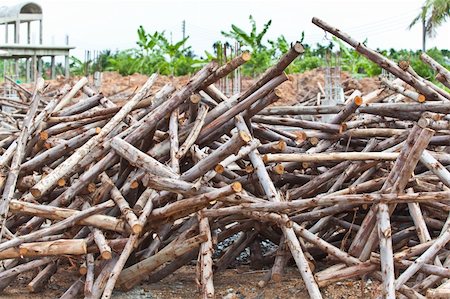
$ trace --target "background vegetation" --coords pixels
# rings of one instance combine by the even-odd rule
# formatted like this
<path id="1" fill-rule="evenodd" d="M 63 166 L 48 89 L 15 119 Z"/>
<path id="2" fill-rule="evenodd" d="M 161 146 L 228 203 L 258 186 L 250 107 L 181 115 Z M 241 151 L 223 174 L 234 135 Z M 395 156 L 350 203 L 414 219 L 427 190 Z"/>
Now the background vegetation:
<path id="1" fill-rule="evenodd" d="M 212 53 L 207 52 L 201 57 L 195 55 L 188 43 L 189 37 L 172 43 L 167 37 L 165 32 L 147 32 L 142 26 L 137 29 L 137 48 L 113 52 L 109 50 L 103 50 L 95 61 L 82 62 L 73 56 L 71 66 L 71 72 L 75 74 L 88 74 L 95 70 L 108 71 L 117 71 L 123 75 L 129 75 L 135 73 L 150 74 L 156 72 L 165 75 L 174 75 L 178 76 L 192 73 L 209 61 L 222 55 L 224 47 L 232 48 L 228 42 L 219 47 L 219 43 L 214 44 Z M 240 45 L 242 50 L 249 50 L 252 54 L 252 59 L 242 67 L 242 75 L 247 76 L 256 76 L 260 74 L 270 66 L 289 49 L 290 45 L 283 34 L 274 40 L 267 40 L 266 34 L 271 25 L 271 20 L 264 24 L 260 30 L 252 16 L 249 16 L 250 32 L 232 24 L 230 31 L 222 31 L 222 35 L 229 41 L 237 41 Z M 326 53 L 340 51 L 341 69 L 349 72 L 355 76 L 375 76 L 381 74 L 381 68 L 356 52 L 353 48 L 349 48 L 339 40 L 334 39 L 327 45 L 310 45 L 303 43 L 304 34 L 302 33 L 298 39 L 305 46 L 305 53 L 294 61 L 286 71 L 290 73 L 299 73 L 326 65 Z M 407 60 L 420 76 L 434 81 L 433 71 L 422 62 L 419 57 L 421 51 L 401 50 L 390 49 L 386 50 L 376 49 L 381 53 L 394 61 Z M 450 67 L 450 50 L 428 49 L 427 53 L 437 61 L 446 67 Z"/>

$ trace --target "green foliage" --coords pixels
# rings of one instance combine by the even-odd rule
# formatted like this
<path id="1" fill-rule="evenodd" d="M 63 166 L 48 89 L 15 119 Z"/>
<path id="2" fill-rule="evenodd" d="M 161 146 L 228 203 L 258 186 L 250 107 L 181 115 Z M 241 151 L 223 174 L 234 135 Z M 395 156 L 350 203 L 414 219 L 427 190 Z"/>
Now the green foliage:
<path id="1" fill-rule="evenodd" d="M 177 75 L 175 76 L 185 75 L 191 73 L 197 69 L 192 65 L 196 65 L 199 61 L 195 57 L 191 49 L 191 47 L 186 45 L 189 37 L 173 43 L 165 36 L 165 31 L 161 32 L 147 33 L 141 25 L 138 30 L 138 40 L 137 44 L 139 47 L 134 54 L 135 65 L 133 71 L 148 74 L 154 73 L 156 72 L 165 75 Z"/>
<path id="2" fill-rule="evenodd" d="M 450 16 L 450 0 L 426 0 L 422 7 L 421 11 L 413 20 L 409 26 L 409 29 L 419 22 L 419 21 L 423 23 L 426 32 L 429 37 L 433 37 L 436 33 L 436 29 L 444 23 Z"/>
<path id="3" fill-rule="evenodd" d="M 224 64 L 224 49 L 232 49 L 228 42 L 223 44 L 216 42 L 213 46 L 214 52 L 205 51 L 205 59 L 198 59 L 187 44 L 190 37 L 174 42 L 167 38 L 164 31 L 149 33 L 141 25 L 137 31 L 137 48 L 113 52 L 109 50 L 102 51 L 95 62 L 83 62 L 71 56 L 71 72 L 76 75 L 85 75 L 96 70 L 105 71 L 117 71 L 123 75 L 130 75 L 134 73 L 151 74 L 156 72 L 165 75 L 186 75 L 194 72 L 210 61 L 217 60 Z M 230 32 L 221 31 L 223 36 L 238 41 L 241 46 L 241 50 L 249 50 L 252 55 L 252 59 L 241 67 L 243 76 L 258 76 L 271 66 L 284 54 L 290 49 L 290 44 L 283 35 L 273 40 L 267 40 L 266 35 L 271 25 L 271 20 L 267 21 L 260 31 L 254 19 L 250 14 L 250 30 L 246 31 L 232 23 Z M 381 68 L 338 39 L 335 38 L 326 45 L 318 44 L 313 46 L 303 43 L 304 53 L 298 58 L 286 69 L 286 73 L 299 73 L 324 66 L 328 55 L 333 51 L 339 51 L 341 59 L 341 68 L 356 77 L 375 76 L 381 74 Z M 400 50 L 376 50 L 396 62 L 407 60 L 417 73 L 423 77 L 435 82 L 433 70 L 420 60 L 420 51 Z M 428 54 L 441 64 L 448 68 L 450 59 L 450 50 L 428 49 Z M 304 39 L 304 31 L 298 38 L 301 43 Z"/>
<path id="4" fill-rule="evenodd" d="M 222 31 L 221 34 L 225 37 L 234 39 L 240 43 L 242 50 L 249 50 L 252 54 L 252 59 L 241 68 L 244 75 L 256 76 L 256 75 L 261 73 L 271 65 L 276 51 L 279 49 L 272 46 L 277 42 L 270 42 L 264 41 L 264 37 L 271 26 L 272 21 L 270 20 L 263 25 L 263 28 L 259 33 L 254 19 L 251 14 L 249 18 L 251 30 L 248 32 L 233 24 L 231 26 L 231 30 L 228 32 Z M 220 57 L 220 53 L 216 54 Z"/>
<path id="5" fill-rule="evenodd" d="M 138 38 L 137 44 L 138 48 L 119 51 L 113 53 L 109 50 L 102 51 L 92 67 L 89 67 L 90 61 L 85 63 L 72 56 L 71 70 L 73 74 L 80 75 L 90 73 L 96 70 L 105 71 L 117 71 L 123 75 L 130 75 L 134 73 L 150 74 L 157 73 L 164 75 L 174 75 L 179 76 L 191 73 L 198 69 L 202 65 L 201 61 L 195 58 L 190 46 L 186 46 L 189 37 L 173 43 L 165 36 L 165 31 L 161 32 L 147 33 L 141 25 L 137 30 Z"/>
<path id="6" fill-rule="evenodd" d="M 71 56 L 70 59 L 70 70 L 71 74 L 78 76 L 85 75 L 87 70 L 87 67 L 90 62 L 84 62 L 74 56 Z"/>
<path id="7" fill-rule="evenodd" d="M 263 44 L 263 39 L 271 25 L 272 21 L 270 20 L 264 24 L 261 32 L 258 33 L 256 23 L 251 14 L 249 19 L 251 26 L 251 31 L 248 33 L 243 30 L 237 26 L 233 24 L 231 26 L 232 30 L 228 32 L 221 31 L 222 35 L 228 38 L 233 38 L 237 40 L 242 46 L 247 47 L 253 52 L 258 52 L 266 49 L 266 45 Z"/>

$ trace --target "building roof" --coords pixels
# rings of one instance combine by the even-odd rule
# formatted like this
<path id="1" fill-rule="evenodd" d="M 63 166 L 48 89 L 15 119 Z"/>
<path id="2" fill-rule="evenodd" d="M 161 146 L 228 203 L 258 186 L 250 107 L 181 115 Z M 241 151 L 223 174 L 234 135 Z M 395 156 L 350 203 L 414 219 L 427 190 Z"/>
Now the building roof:
<path id="1" fill-rule="evenodd" d="M 22 22 L 42 19 L 42 10 L 41 6 L 33 2 L 25 2 L 10 6 L 0 6 L 0 23 L 11 23 L 16 21 L 20 21 Z"/>

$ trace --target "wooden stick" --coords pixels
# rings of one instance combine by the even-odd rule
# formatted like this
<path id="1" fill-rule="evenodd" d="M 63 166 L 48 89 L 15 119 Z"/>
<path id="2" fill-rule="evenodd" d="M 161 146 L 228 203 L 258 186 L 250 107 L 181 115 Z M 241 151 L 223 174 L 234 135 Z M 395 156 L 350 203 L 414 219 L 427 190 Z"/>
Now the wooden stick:
<path id="1" fill-rule="evenodd" d="M 194 122 L 192 129 L 181 146 L 176 154 L 177 159 L 181 159 L 188 152 L 191 146 L 195 143 L 205 122 L 205 118 L 207 114 L 208 110 L 208 106 L 201 106 L 198 113 L 197 117 Z"/>
<path id="2" fill-rule="evenodd" d="M 41 271 L 34 277 L 32 281 L 28 283 L 27 288 L 30 292 L 38 292 L 45 288 L 45 285 L 51 277 L 57 270 L 58 263 L 57 261 L 55 262 L 51 262 Z"/>
<path id="3" fill-rule="evenodd" d="M 2 281 L 21 273 L 28 271 L 47 264 L 53 261 L 53 259 L 48 257 L 43 257 L 45 258 L 35 260 L 22 264 L 10 269 L 0 272 L 0 280 Z"/>
<path id="4" fill-rule="evenodd" d="M 156 268 L 162 264 L 170 260 L 173 260 L 182 255 L 199 246 L 203 242 L 207 240 L 207 235 L 199 235 L 192 238 L 185 240 L 182 242 L 173 242 L 160 251 L 156 254 L 149 258 L 137 263 L 121 272 L 117 284 L 122 289 L 129 290 L 143 279 Z"/>
<path id="5" fill-rule="evenodd" d="M 33 215 L 54 220 L 62 220 L 78 214 L 80 212 L 76 210 L 64 208 L 59 208 L 51 206 L 40 205 L 14 200 L 10 201 L 10 211 L 14 213 L 30 215 Z M 123 221 L 111 216 L 103 215 L 92 215 L 80 220 L 78 223 L 82 225 L 86 225 L 108 230 L 115 231 L 122 233 L 126 232 L 125 226 Z"/>
<path id="6" fill-rule="evenodd" d="M 105 209 L 110 208 L 114 206 L 114 202 L 111 200 L 80 212 L 61 221 L 48 227 L 42 229 L 29 234 L 28 235 L 20 236 L 14 239 L 4 242 L 0 244 L 0 251 L 20 245 L 26 242 L 30 242 L 47 235 L 57 233 L 62 230 L 66 229 L 72 226 L 77 222 L 87 217 L 100 212 Z"/>
<path id="7" fill-rule="evenodd" d="M 132 210 L 126 200 L 105 172 L 100 175 L 101 182 L 106 185 L 107 184 L 112 186 L 110 193 L 111 197 L 114 201 L 118 207 L 128 223 L 132 229 L 133 233 L 138 234 L 142 231 L 142 224 L 139 222 L 137 217 Z"/>
<path id="8" fill-rule="evenodd" d="M 450 72 L 444 67 L 437 62 L 432 58 L 425 53 L 421 53 L 420 57 L 422 61 L 428 64 L 432 69 L 438 73 L 438 76 L 435 77 L 448 88 L 450 88 Z"/>
<path id="9" fill-rule="evenodd" d="M 82 77 L 70 90 L 67 94 L 63 97 L 55 108 L 54 111 L 58 111 L 60 110 L 70 102 L 70 101 L 81 88 L 88 83 L 88 79 L 86 77 Z"/>
<path id="10" fill-rule="evenodd" d="M 154 174 L 160 176 L 165 176 L 171 178 L 176 178 L 179 176 L 169 168 L 151 157 L 140 151 L 129 143 L 118 137 L 114 137 L 111 143 L 111 147 L 120 155 L 124 158 L 128 160 L 131 164 L 141 168 Z"/>
<path id="11" fill-rule="evenodd" d="M 95 266 L 95 262 L 93 254 L 87 254 L 86 257 L 87 271 L 85 280 L 84 291 L 84 295 L 87 297 L 91 295 L 94 282 L 95 275 L 94 270 Z"/>
<path id="12" fill-rule="evenodd" d="M 333 153 L 302 154 L 268 154 L 264 155 L 263 159 L 265 163 L 278 162 L 318 162 L 341 161 L 346 161 L 350 160 L 353 161 L 376 160 L 376 161 L 383 160 L 395 160 L 399 155 L 398 153 L 376 152 L 353 152 L 337 153 L 335 152 Z"/>
<path id="13" fill-rule="evenodd" d="M 204 234 L 207 238 L 205 242 L 200 245 L 198 262 L 200 265 L 200 279 L 199 279 L 202 298 L 214 298 L 213 271 L 213 261 L 212 257 L 213 253 L 213 246 L 210 227 L 209 223 L 208 218 L 202 216 L 200 211 L 197 215 L 199 224 L 199 230 L 200 234 Z"/>
<path id="14" fill-rule="evenodd" d="M 37 257 L 59 255 L 82 255 L 87 253 L 87 245 L 85 240 L 81 239 L 72 240 L 68 239 L 60 239 L 60 240 L 44 242 L 25 243 L 15 248 L 11 248 L 4 250 L 0 253 L 0 259 L 22 258 L 27 257 Z"/>

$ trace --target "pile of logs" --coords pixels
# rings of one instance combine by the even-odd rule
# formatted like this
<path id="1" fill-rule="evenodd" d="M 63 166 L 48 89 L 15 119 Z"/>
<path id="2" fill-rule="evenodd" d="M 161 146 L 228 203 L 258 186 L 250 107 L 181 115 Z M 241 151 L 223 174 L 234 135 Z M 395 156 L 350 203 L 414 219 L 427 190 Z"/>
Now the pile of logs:
<path id="1" fill-rule="evenodd" d="M 56 91 L 46 91 L 44 82 L 38 79 L 32 92 L 18 86 L 23 101 L 2 99 L 1 106 L 10 106 L 10 112 L 1 112 L 1 147 L 0 260 L 0 291 L 4 289 L 23 273 L 29 271 L 35 273 L 27 286 L 31 292 L 40 290 L 63 262 L 78 266 L 78 275 L 61 298 L 110 298 L 114 289 L 129 290 L 142 281 L 156 282 L 196 259 L 198 288 L 203 298 L 214 298 L 213 273 L 226 269 L 242 251 L 249 247 L 251 267 L 269 269 L 260 282 L 261 288 L 270 281 L 280 282 L 291 257 L 298 268 L 311 298 L 322 298 L 320 287 L 343 279 L 371 277 L 381 282 L 379 292 L 381 297 L 443 298 L 450 295 L 450 257 L 447 244 L 450 239 L 450 116 L 450 95 L 443 89 L 416 74 L 407 62 L 394 63 L 315 17 L 313 23 L 341 39 L 397 77 L 394 81 L 383 80 L 384 87 L 363 96 L 358 90 L 347 96 L 344 104 L 333 106 L 312 106 L 316 102 L 293 106 L 268 106 L 280 98 L 279 85 L 289 79 L 283 70 L 304 51 L 298 42 L 246 90 L 227 99 L 213 84 L 250 59 L 250 53 L 244 53 L 220 67 L 214 62 L 208 64 L 179 89 L 169 84 L 158 90 L 151 88 L 158 76 L 154 75 L 128 100 L 115 103 L 87 85 L 86 78 Z M 437 79 L 449 87 L 450 73 L 424 53 L 423 58 L 438 74 Z M 278 245 L 273 252 L 262 253 L 261 240 L 268 240 Z M 218 244 L 232 236 L 233 243 L 213 256 Z"/>

